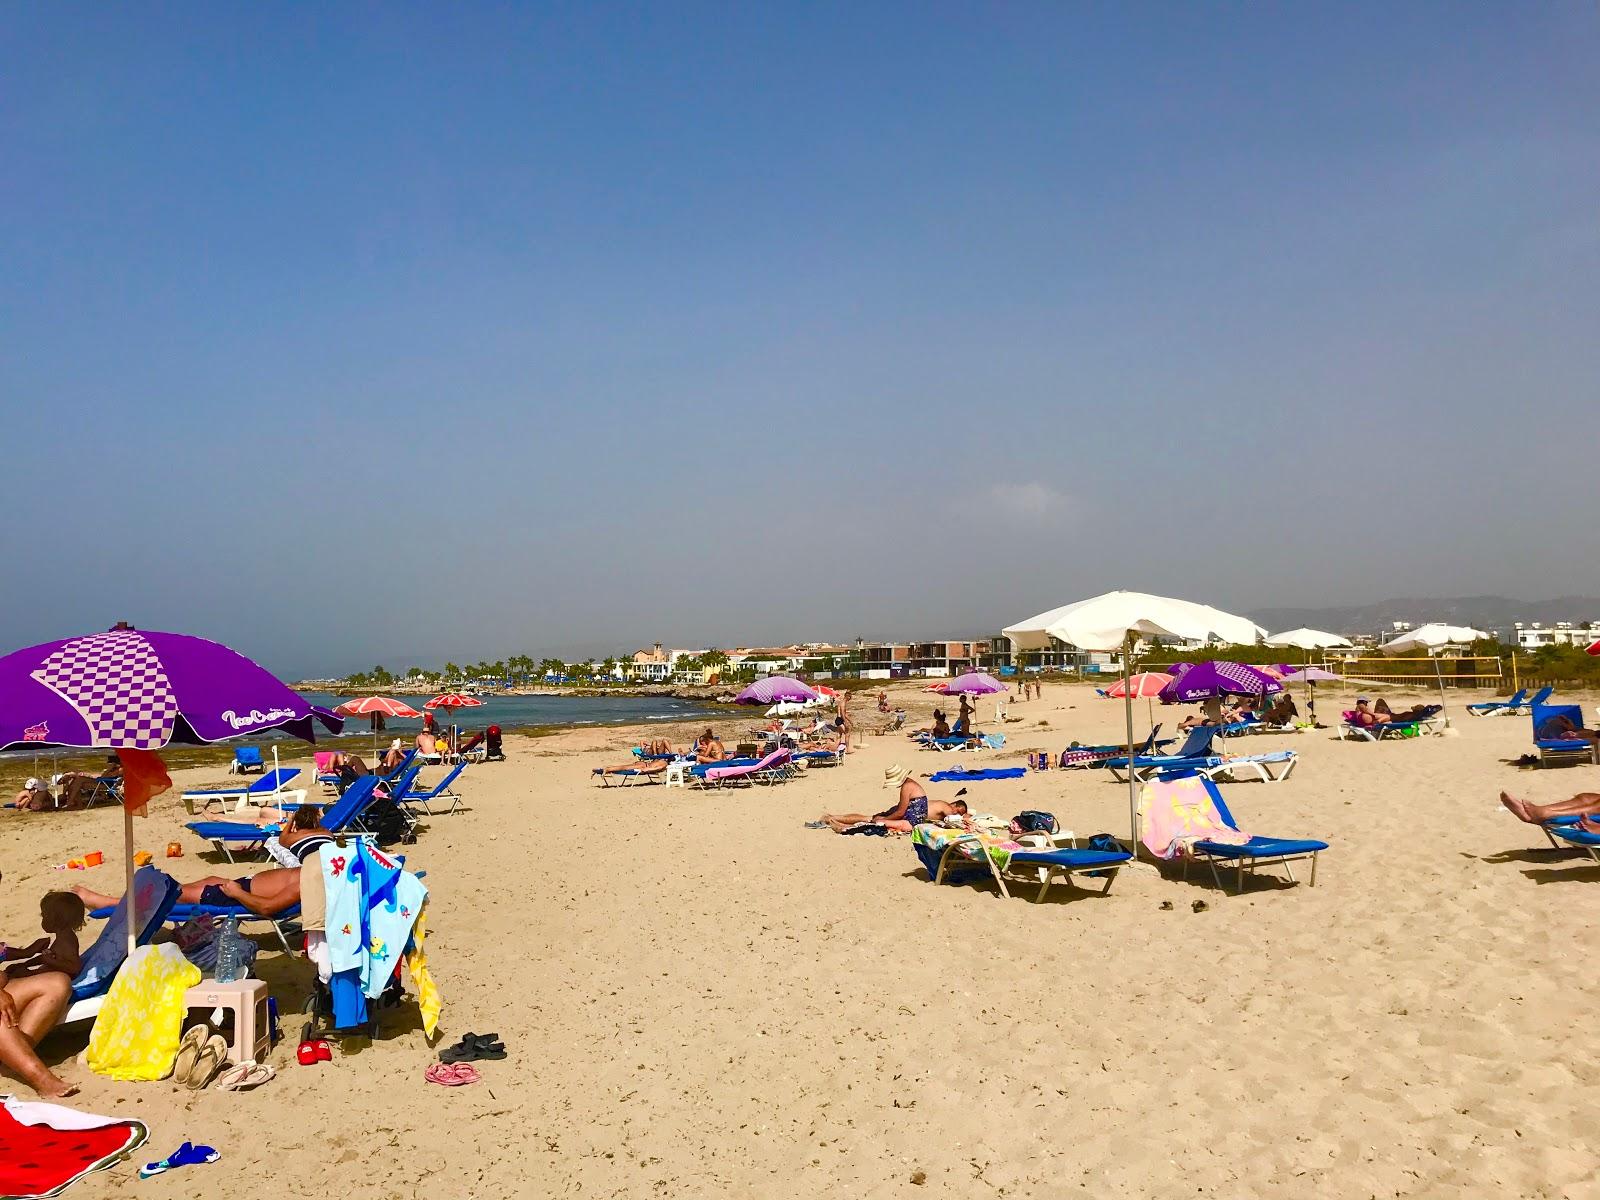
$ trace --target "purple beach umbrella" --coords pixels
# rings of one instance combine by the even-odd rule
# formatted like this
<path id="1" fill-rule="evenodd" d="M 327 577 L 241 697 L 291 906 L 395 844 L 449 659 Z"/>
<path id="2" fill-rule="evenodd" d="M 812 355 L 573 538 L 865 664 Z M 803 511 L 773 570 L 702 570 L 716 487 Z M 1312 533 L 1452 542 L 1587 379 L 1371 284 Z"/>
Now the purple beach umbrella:
<path id="1" fill-rule="evenodd" d="M 786 701 L 803 703 L 820 699 L 819 694 L 800 681 L 789 677 L 775 676 L 756 681 L 740 692 L 735 698 L 735 703 L 769 705 Z"/>
<path id="2" fill-rule="evenodd" d="M 1283 676 L 1281 683 L 1309 683 L 1333 681 L 1341 681 L 1341 676 L 1318 667 L 1291 670 Z"/>
<path id="3" fill-rule="evenodd" d="M 41 644 L 0 657 L 0 750 L 76 747 L 152 752 L 174 743 L 202 745 L 278 728 L 313 742 L 317 722 L 334 733 L 343 728 L 343 718 L 312 705 L 256 663 L 213 641 L 178 634 L 140 631 L 121 625 L 110 631 Z M 126 873 L 130 907 L 134 903 L 132 811 L 124 804 Z M 130 954 L 138 925 L 131 911 L 128 920 Z"/>
<path id="4" fill-rule="evenodd" d="M 1281 692 L 1283 687 L 1277 679 L 1247 664 L 1212 660 L 1197 664 L 1162 689 L 1160 696 L 1162 703 L 1186 703 L 1217 698 L 1225 695 L 1256 696 Z"/>
<path id="5" fill-rule="evenodd" d="M 984 672 L 968 672 L 951 681 L 944 689 L 946 694 L 985 695 L 1008 691 L 1008 686 Z"/>

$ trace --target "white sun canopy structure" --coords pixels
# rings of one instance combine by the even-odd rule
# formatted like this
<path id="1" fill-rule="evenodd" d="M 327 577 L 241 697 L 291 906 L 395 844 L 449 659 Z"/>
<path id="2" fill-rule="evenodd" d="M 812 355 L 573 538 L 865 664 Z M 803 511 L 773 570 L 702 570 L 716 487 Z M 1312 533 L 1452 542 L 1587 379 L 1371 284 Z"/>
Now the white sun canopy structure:
<path id="1" fill-rule="evenodd" d="M 1449 724 L 1442 673 L 1438 663 L 1438 652 L 1453 646 L 1464 646 L 1493 635 L 1470 627 L 1455 626 L 1439 623 L 1429 623 L 1399 636 L 1379 647 L 1382 653 L 1393 657 L 1416 651 L 1425 652 L 1434 658 L 1436 681 L 1439 689 L 1445 725 Z"/>
<path id="2" fill-rule="evenodd" d="M 1086 650 L 1122 650 L 1124 681 L 1130 676 L 1133 642 L 1144 636 L 1206 641 L 1214 638 L 1228 643 L 1255 645 L 1267 632 L 1248 619 L 1205 605 L 1183 600 L 1129 591 L 1115 591 L 1047 611 L 1001 630 L 1017 649 L 1048 649 L 1053 639 Z M 1138 784 L 1129 770 L 1130 827 L 1135 854 L 1139 835 L 1137 815 Z M 1132 690 L 1125 687 L 1125 722 L 1128 747 L 1134 748 Z"/>
<path id="3" fill-rule="evenodd" d="M 1277 647 L 1291 647 L 1309 651 L 1332 648 L 1349 648 L 1353 645 L 1349 640 L 1337 634 L 1302 627 L 1269 636 L 1265 640 L 1266 645 Z"/>

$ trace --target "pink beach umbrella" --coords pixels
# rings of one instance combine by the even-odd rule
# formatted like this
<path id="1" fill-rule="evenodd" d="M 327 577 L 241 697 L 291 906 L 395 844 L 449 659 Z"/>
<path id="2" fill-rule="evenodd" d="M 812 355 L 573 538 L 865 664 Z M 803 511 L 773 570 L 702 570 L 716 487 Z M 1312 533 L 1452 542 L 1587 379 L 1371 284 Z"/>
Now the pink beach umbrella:
<path id="1" fill-rule="evenodd" d="M 1173 676 L 1162 672 L 1147 672 L 1133 675 L 1128 680 L 1119 680 L 1103 691 L 1107 698 L 1121 698 L 1129 694 L 1136 698 L 1149 698 L 1156 697 L 1166 685 L 1172 681 Z"/>
<path id="2" fill-rule="evenodd" d="M 799 680 L 790 677 L 775 676 L 755 681 L 735 696 L 735 703 L 769 705 L 787 701 L 802 703 L 815 701 L 820 698 L 817 692 Z"/>
<path id="3" fill-rule="evenodd" d="M 982 695 L 993 694 L 1009 690 L 1008 686 L 984 672 L 968 672 L 949 682 L 945 687 L 946 694 L 957 695 L 963 694 L 972 695 Z"/>

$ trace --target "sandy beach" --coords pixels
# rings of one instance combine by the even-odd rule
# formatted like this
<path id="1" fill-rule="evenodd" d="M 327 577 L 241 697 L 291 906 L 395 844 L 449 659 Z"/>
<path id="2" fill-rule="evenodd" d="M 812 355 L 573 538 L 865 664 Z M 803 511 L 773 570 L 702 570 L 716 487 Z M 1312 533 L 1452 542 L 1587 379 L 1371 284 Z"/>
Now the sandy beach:
<path id="1" fill-rule="evenodd" d="M 1123 872 L 1108 897 L 1055 889 L 1042 905 L 977 887 L 931 887 L 906 838 L 842 837 L 803 826 L 824 811 L 873 810 L 889 803 L 882 770 L 897 761 L 924 775 L 980 755 L 933 755 L 896 736 L 869 736 L 844 764 L 777 787 L 739 790 L 600 789 L 589 769 L 625 758 L 635 731 L 610 727 L 507 742 L 510 761 L 467 771 L 464 811 L 432 820 L 408 855 L 431 885 L 429 955 L 444 995 L 444 1041 L 468 1030 L 500 1032 L 510 1058 L 483 1065 L 483 1083 L 450 1091 L 423 1083 L 431 1053 L 408 1003 L 374 1043 L 336 1047 L 334 1062 L 304 1069 L 293 1058 L 309 967 L 263 938 L 259 966 L 286 1015 L 275 1080 L 252 1094 L 191 1094 L 170 1083 L 114 1084 L 77 1063 L 88 1026 L 56 1031 L 41 1050 L 81 1091 L 81 1108 L 146 1120 L 158 1154 L 187 1138 L 217 1146 L 224 1160 L 141 1185 L 127 1163 L 74 1188 L 71 1195 L 595 1196 L 1550 1196 L 1598 1195 L 1588 1103 L 1600 1078 L 1593 949 L 1582 905 L 1600 872 L 1511 817 L 1495 800 L 1501 787 L 1543 803 L 1600 785 L 1595 767 L 1525 771 L 1508 764 L 1529 747 L 1527 718 L 1469 719 L 1452 696 L 1457 735 L 1377 744 L 1338 742 L 1331 730 L 1255 737 L 1229 751 L 1297 750 L 1301 762 L 1288 782 L 1224 786 L 1243 829 L 1328 840 L 1315 887 L 1258 885 L 1240 898 L 1147 867 Z M 120 813 L 102 810 L 0 819 L 0 934 L 32 936 L 41 892 L 75 882 L 120 889 Z M 1127 832 L 1126 791 L 1102 771 L 1052 771 L 968 786 L 979 811 L 1050 810 L 1078 834 Z M 1019 765 L 1026 752 L 1121 737 L 1122 708 L 1081 686 L 1047 686 L 1042 700 L 1011 704 L 1007 746 L 981 765 Z M 137 828 L 147 849 L 181 840 L 186 857 L 164 864 L 181 880 L 214 873 L 171 794 Z M 50 866 L 98 847 L 109 862 L 80 876 Z M 925 692 L 895 688 L 917 721 L 930 707 Z M 181 787 L 222 780 L 216 769 L 178 772 Z M 1318 698 L 1324 721 L 1344 707 L 1334 692 Z M 952 798 L 957 785 L 927 784 L 930 796 Z M 686 741 L 687 727 L 647 732 Z"/>

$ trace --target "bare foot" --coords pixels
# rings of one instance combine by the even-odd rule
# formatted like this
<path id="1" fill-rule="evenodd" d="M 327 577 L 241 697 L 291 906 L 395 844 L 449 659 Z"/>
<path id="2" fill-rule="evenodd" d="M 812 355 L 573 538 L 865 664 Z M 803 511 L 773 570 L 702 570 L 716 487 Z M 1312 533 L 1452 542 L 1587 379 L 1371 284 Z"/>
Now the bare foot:
<path id="1" fill-rule="evenodd" d="M 1510 795 L 1509 793 L 1502 791 L 1499 796 L 1502 804 L 1520 820 L 1529 823 L 1536 823 L 1528 813 L 1526 802 Z"/>
<path id="2" fill-rule="evenodd" d="M 1587 815 L 1580 817 L 1577 827 L 1585 832 L 1593 834 L 1600 834 L 1600 822 L 1597 822 L 1592 816 Z"/>
<path id="3" fill-rule="evenodd" d="M 45 1069 L 39 1076 L 28 1080 L 29 1084 L 38 1095 L 45 1099 L 62 1099 L 75 1095 L 79 1090 L 77 1086 L 61 1079 Z"/>

